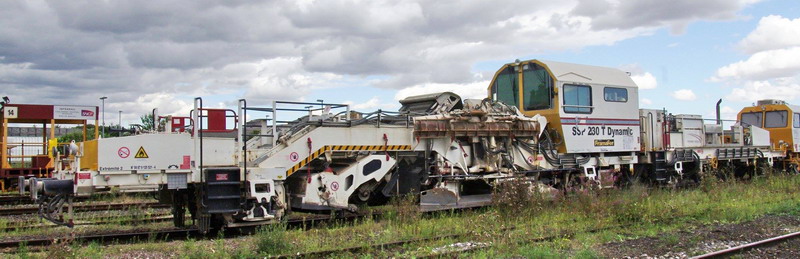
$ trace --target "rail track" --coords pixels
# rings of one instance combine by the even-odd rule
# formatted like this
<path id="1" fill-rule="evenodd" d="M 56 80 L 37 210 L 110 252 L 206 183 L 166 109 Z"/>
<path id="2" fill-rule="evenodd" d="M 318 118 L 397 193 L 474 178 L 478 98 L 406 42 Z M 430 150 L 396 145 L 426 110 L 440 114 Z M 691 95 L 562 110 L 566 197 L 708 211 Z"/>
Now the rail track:
<path id="1" fill-rule="evenodd" d="M 32 247 L 31 251 L 58 243 L 81 242 L 87 243 L 94 242 L 108 244 L 113 242 L 120 243 L 127 243 L 138 240 L 179 240 L 188 238 L 200 234 L 194 229 L 164 229 L 162 230 L 151 230 L 130 232 L 108 233 L 81 235 L 55 238 L 51 237 L 46 237 L 30 238 L 22 240 L 4 241 L 0 242 L 0 250 L 8 251 L 23 246 Z"/>
<path id="2" fill-rule="evenodd" d="M 0 206 L 15 205 L 30 204 L 34 203 L 30 196 L 4 194 L 5 195 L 0 195 Z M 82 201 L 96 199 L 112 199 L 116 196 L 112 194 L 101 193 L 103 194 L 95 194 L 91 196 L 81 196 L 73 197 L 74 201 Z M 147 196 L 143 195 L 137 195 L 140 197 L 144 197 L 151 198 L 152 195 Z"/>
<path id="3" fill-rule="evenodd" d="M 170 208 L 170 204 L 160 204 L 156 202 L 144 202 L 142 203 L 121 203 L 99 204 L 95 204 L 77 205 L 73 206 L 73 211 L 76 212 L 99 211 L 116 210 L 123 210 L 133 208 L 139 208 L 143 209 L 152 208 L 156 209 L 161 208 Z M 13 207 L 11 208 L 0 208 L 0 216 L 2 216 L 32 214 L 38 213 L 39 209 L 38 207 Z"/>
<path id="4" fill-rule="evenodd" d="M 323 258 L 338 254 L 347 253 L 358 253 L 368 251 L 377 251 L 401 247 L 408 244 L 419 243 L 448 239 L 456 239 L 468 237 L 473 233 L 464 233 L 460 234 L 451 234 L 443 235 L 427 238 L 412 239 L 378 244 L 367 246 L 357 246 L 337 249 L 280 255 L 269 258 Z M 568 238 L 583 233 L 591 233 L 630 226 L 632 224 L 626 224 L 597 228 L 581 231 L 568 232 L 523 240 L 519 243 L 534 243 L 550 241 L 561 238 Z M 459 249 L 455 249 L 448 251 L 419 256 L 414 256 L 418 258 L 457 258 L 460 253 L 482 249 L 491 247 L 491 243 L 480 243 L 481 245 L 472 246 L 468 248 Z M 500 230 L 504 232 L 516 229 L 515 227 L 509 227 Z"/>
<path id="5" fill-rule="evenodd" d="M 0 197 L 0 206 L 11 205 L 28 204 L 32 203 L 31 197 L 27 196 L 19 196 L 7 195 L 3 195 L 1 196 Z"/>
<path id="6" fill-rule="evenodd" d="M 24 245 L 30 251 L 37 251 L 42 250 L 51 245 L 75 242 L 85 243 L 114 244 L 130 243 L 149 240 L 160 241 L 164 241 L 185 240 L 189 238 L 195 238 L 200 239 L 207 238 L 210 236 L 199 232 L 196 228 L 195 228 L 145 230 L 125 232 L 105 233 L 99 233 L 59 237 L 38 237 L 26 238 L 18 240 L 0 241 L 0 252 L 15 252 L 16 249 Z M 357 213 L 333 216 L 319 215 L 300 217 L 292 219 L 288 219 L 286 223 L 288 227 L 301 228 L 307 229 L 315 227 L 318 223 L 335 220 L 344 220 L 351 221 L 359 218 L 380 216 L 382 212 Z M 227 231 L 223 233 L 226 238 L 238 236 L 250 233 L 247 231 Z M 171 220 L 171 216 L 169 218 L 163 220 Z M 258 226 L 252 226 L 252 230 Z"/>
<path id="7" fill-rule="evenodd" d="M 113 224 L 132 225 L 148 223 L 171 221 L 173 217 L 171 214 L 162 214 L 158 215 L 152 215 L 146 218 L 142 218 L 121 220 L 115 220 L 111 217 L 92 221 L 78 221 L 73 224 L 73 226 L 87 226 L 96 225 Z M 46 229 L 62 227 L 64 226 L 52 224 L 42 224 L 38 222 L 21 222 L 21 224 L 31 223 L 26 225 L 17 225 L 19 224 L 10 225 L 0 228 L 0 233 L 5 232 L 27 230 Z"/>
<path id="8" fill-rule="evenodd" d="M 373 250 L 382 250 L 396 247 L 400 247 L 407 244 L 426 242 L 440 240 L 444 239 L 464 237 L 470 235 L 465 233 L 466 234 L 453 234 L 443 235 L 427 238 L 422 238 L 399 241 L 377 244 L 369 246 L 357 246 L 337 249 L 318 251 L 296 254 L 290 254 L 274 256 L 269 258 L 324 258 L 335 254 L 348 253 L 355 253 Z M 504 232 L 515 228 L 513 227 L 509 227 L 511 228 L 503 229 Z"/>
<path id="9" fill-rule="evenodd" d="M 787 234 L 776 237 L 766 239 L 730 248 L 692 257 L 694 259 L 717 258 L 729 257 L 754 248 L 770 246 L 796 238 L 800 237 L 800 232 L 796 232 Z"/>

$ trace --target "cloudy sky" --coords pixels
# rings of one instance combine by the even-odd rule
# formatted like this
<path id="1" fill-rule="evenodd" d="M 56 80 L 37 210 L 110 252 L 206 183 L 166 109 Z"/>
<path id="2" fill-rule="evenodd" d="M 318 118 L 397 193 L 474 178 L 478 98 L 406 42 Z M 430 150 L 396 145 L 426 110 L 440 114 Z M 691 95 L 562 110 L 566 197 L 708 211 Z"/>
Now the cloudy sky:
<path id="1" fill-rule="evenodd" d="M 243 0 L 227 1 L 195 0 L 165 1 L 29 1 L 0 1 L 0 96 L 9 96 L 14 103 L 100 105 L 99 97 L 108 96 L 106 103 L 109 119 L 122 109 L 124 122 L 133 122 L 156 106 L 162 113 L 187 114 L 194 97 L 201 96 L 209 106 L 234 107 L 239 98 L 246 98 L 250 104 L 265 104 L 274 99 L 352 103 L 357 110 L 398 109 L 397 100 L 409 95 L 448 90 L 467 98 L 484 98 L 490 77 L 503 64 L 518 59 L 542 59 L 614 67 L 630 72 L 640 87 L 641 107 L 666 108 L 672 112 L 712 116 L 716 100 L 723 97 L 726 117 L 732 117 L 741 107 L 762 98 L 780 98 L 800 105 L 800 7 L 795 0 L 685 0 L 445 1 L 341 1 L 331 0 L 253 1 Z"/>

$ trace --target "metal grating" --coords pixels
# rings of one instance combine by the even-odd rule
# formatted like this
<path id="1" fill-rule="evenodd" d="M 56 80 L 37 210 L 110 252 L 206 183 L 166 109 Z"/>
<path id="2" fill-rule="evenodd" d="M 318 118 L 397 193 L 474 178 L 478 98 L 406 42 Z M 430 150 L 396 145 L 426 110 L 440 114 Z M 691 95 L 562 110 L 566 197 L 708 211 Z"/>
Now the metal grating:
<path id="1" fill-rule="evenodd" d="M 187 174 L 182 173 L 178 173 L 176 174 L 167 174 L 168 189 L 173 190 L 182 189 L 186 189 L 187 187 Z"/>

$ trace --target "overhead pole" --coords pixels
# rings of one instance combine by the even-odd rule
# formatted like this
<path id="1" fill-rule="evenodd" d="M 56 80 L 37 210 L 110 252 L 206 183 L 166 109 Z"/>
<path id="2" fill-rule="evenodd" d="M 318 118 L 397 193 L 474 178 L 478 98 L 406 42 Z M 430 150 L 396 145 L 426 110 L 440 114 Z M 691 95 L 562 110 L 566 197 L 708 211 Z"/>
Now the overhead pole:
<path id="1" fill-rule="evenodd" d="M 104 136 L 105 126 L 105 109 L 104 105 L 105 101 L 108 97 L 104 96 L 100 98 L 100 99 L 102 103 L 102 126 L 101 131 L 102 129 L 102 135 L 100 136 Z"/>
<path id="2" fill-rule="evenodd" d="M 121 115 L 122 111 L 120 110 L 119 109 L 119 114 L 118 129 L 120 130 L 119 133 L 119 137 L 123 136 L 122 135 L 121 119 Z"/>

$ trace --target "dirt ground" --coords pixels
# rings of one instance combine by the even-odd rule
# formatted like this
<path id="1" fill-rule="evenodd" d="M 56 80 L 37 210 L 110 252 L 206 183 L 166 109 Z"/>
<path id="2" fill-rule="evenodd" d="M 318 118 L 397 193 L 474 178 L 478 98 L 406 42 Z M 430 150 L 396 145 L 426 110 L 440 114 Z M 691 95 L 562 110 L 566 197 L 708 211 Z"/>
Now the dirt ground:
<path id="1" fill-rule="evenodd" d="M 778 216 L 768 215 L 752 221 L 736 224 L 720 224 L 710 225 L 669 233 L 664 233 L 654 237 L 641 238 L 600 245 L 597 249 L 603 257 L 614 258 L 686 258 L 732 247 L 793 232 L 800 230 L 800 217 L 782 215 Z M 744 252 L 741 256 L 747 258 L 800 258 L 800 238 L 773 246 L 760 248 Z"/>

